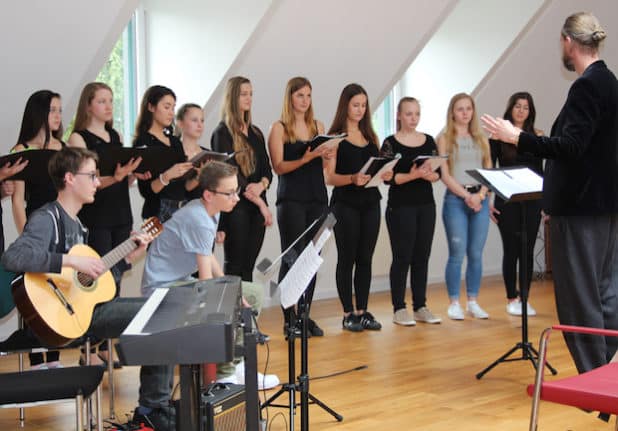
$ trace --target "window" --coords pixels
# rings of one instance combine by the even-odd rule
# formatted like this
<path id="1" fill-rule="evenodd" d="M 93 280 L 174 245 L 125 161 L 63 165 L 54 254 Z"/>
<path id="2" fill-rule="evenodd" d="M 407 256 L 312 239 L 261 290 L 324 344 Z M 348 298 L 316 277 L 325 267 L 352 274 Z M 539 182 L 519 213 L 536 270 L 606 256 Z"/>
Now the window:
<path id="1" fill-rule="evenodd" d="M 135 16 L 130 21 L 112 50 L 109 58 L 97 76 L 96 80 L 108 84 L 112 89 L 114 97 L 114 128 L 123 134 L 125 146 L 130 145 L 134 127 L 137 101 L 136 88 L 135 21 Z"/>
<path id="2" fill-rule="evenodd" d="M 137 106 L 136 78 L 137 74 L 135 16 L 134 15 L 113 48 L 109 57 L 94 81 L 105 83 L 111 87 L 114 99 L 114 104 L 113 108 L 114 116 L 113 120 L 114 128 L 124 136 L 124 146 L 130 146 L 136 119 Z M 74 118 L 65 129 L 63 140 L 67 141 L 73 130 Z"/>
<path id="3" fill-rule="evenodd" d="M 391 90 L 386 97 L 381 105 L 380 104 L 376 110 L 375 108 L 372 118 L 372 122 L 375 130 L 378 135 L 379 139 L 383 139 L 396 132 L 395 131 L 394 98 L 395 100 L 394 90 Z M 381 146 L 381 141 L 377 143 Z"/>

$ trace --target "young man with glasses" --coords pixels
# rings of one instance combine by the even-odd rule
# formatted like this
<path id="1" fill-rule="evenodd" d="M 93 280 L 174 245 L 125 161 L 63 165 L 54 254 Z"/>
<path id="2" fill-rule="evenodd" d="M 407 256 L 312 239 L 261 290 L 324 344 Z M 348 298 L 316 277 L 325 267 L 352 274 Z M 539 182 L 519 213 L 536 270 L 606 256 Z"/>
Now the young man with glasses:
<path id="1" fill-rule="evenodd" d="M 172 283 L 182 283 L 194 279 L 193 274 L 197 271 L 200 280 L 224 276 L 223 272 L 213 252 L 220 212 L 230 212 L 239 201 L 239 192 L 236 167 L 226 163 L 213 161 L 207 163 L 202 169 L 198 178 L 198 187 L 201 192 L 200 198 L 192 200 L 177 211 L 173 215 L 164 225 L 164 229 L 160 236 L 154 241 L 148 251 L 142 279 L 142 293 L 148 297 L 155 288 Z M 149 386 L 141 385 L 139 406 L 136 412 L 137 421 L 142 416 L 150 416 L 169 404 L 170 390 L 173 380 L 173 366 L 143 366 L 140 376 L 149 375 L 157 377 L 147 380 L 156 384 Z M 275 386 L 280 382 L 275 376 L 258 376 L 258 382 L 265 386 L 265 382 L 276 379 Z M 236 372 L 233 368 L 224 374 Z"/>

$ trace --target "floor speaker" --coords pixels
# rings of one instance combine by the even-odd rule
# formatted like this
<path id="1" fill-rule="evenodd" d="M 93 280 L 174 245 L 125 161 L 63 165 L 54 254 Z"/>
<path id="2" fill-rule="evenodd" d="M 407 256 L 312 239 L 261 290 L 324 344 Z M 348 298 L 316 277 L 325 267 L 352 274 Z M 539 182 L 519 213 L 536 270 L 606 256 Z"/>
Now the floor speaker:
<path id="1" fill-rule="evenodd" d="M 204 427 L 206 431 L 246 431 L 246 405 L 245 390 L 243 385 L 225 384 L 215 384 L 210 390 L 202 394 L 202 407 L 204 411 L 203 417 L 205 422 Z"/>

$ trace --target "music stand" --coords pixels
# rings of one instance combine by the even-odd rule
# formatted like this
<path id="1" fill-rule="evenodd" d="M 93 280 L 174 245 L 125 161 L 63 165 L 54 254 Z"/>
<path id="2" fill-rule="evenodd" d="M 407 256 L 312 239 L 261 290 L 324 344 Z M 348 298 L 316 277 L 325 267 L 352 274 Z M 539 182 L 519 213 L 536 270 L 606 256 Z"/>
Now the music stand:
<path id="1" fill-rule="evenodd" d="M 300 392 L 301 424 L 301 431 L 309 431 L 309 404 L 316 404 L 335 418 L 339 422 L 343 420 L 342 416 L 311 394 L 309 390 L 308 357 L 308 333 L 309 305 L 306 298 L 306 289 L 309 282 L 315 275 L 317 268 L 312 268 L 308 271 L 304 268 L 303 274 L 298 280 L 302 284 L 296 286 L 297 290 L 302 285 L 302 292 L 299 298 L 282 290 L 282 305 L 286 308 L 298 303 L 297 320 L 290 319 L 286 328 L 287 332 L 288 352 L 288 382 L 282 385 L 280 389 L 262 404 L 261 409 L 269 406 L 289 409 L 290 431 L 294 431 L 294 420 L 296 413 L 296 392 Z M 282 288 L 286 289 L 285 284 L 289 285 L 288 274 L 292 276 L 298 272 L 306 262 L 304 258 L 306 254 L 316 253 L 315 257 L 329 236 L 336 221 L 332 213 L 329 213 L 311 242 L 307 246 L 303 252 L 296 260 L 280 284 Z M 301 371 L 297 381 L 295 367 L 296 362 L 295 355 L 295 330 L 297 322 L 301 323 L 301 347 L 300 351 L 301 357 Z M 286 392 L 290 395 L 288 404 L 274 404 L 275 400 Z M 275 265 L 263 261 L 257 268 L 264 267 L 264 274 Z M 294 244 L 308 232 L 309 228 L 295 240 Z M 286 250 L 275 261 L 279 260 L 283 255 L 290 251 L 291 247 Z M 284 301 L 283 294 L 287 296 Z"/>
<path id="2" fill-rule="evenodd" d="M 522 319 L 521 341 L 514 346 L 484 369 L 475 375 L 479 380 L 489 371 L 501 363 L 516 361 L 530 361 L 536 370 L 539 354 L 528 339 L 528 316 L 527 305 L 528 301 L 527 236 L 526 222 L 527 202 L 540 199 L 542 195 L 542 178 L 534 172 L 528 168 L 516 167 L 510 167 L 506 169 L 479 169 L 466 171 L 469 175 L 494 192 L 508 203 L 519 203 L 521 212 L 520 226 L 521 234 L 521 257 L 519 263 L 519 281 L 520 299 L 522 306 Z M 545 365 L 554 376 L 557 372 L 547 361 Z M 521 357 L 509 357 L 521 349 Z"/>

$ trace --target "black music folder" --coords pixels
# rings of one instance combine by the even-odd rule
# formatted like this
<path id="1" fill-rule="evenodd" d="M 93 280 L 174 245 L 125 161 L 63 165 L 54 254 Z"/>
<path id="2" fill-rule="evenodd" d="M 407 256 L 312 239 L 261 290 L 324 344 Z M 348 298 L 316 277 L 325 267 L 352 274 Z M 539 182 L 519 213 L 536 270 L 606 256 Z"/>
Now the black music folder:
<path id="1" fill-rule="evenodd" d="M 110 176 L 114 174 L 117 164 L 125 165 L 132 158 L 142 157 L 142 161 L 135 171 L 139 173 L 150 171 L 154 178 L 175 164 L 186 161 L 186 157 L 170 147 L 122 147 L 110 146 L 99 153 L 99 160 L 98 167 L 101 176 Z"/>
<path id="2" fill-rule="evenodd" d="M 311 149 L 312 151 L 322 144 L 335 139 L 342 139 L 347 137 L 347 133 L 340 133 L 342 134 L 330 135 L 324 134 L 320 134 L 311 139 L 307 144 Z"/>
<path id="3" fill-rule="evenodd" d="M 48 172 L 48 164 L 50 159 L 56 152 L 55 150 L 41 149 L 31 149 L 8 154 L 0 157 L 0 166 L 4 166 L 8 163 L 14 164 L 19 159 L 30 161 L 28 164 L 23 170 L 7 179 L 16 180 L 27 180 L 36 183 L 48 183 L 50 180 Z"/>
<path id="4" fill-rule="evenodd" d="M 526 167 L 511 167 L 499 169 L 475 169 L 466 171 L 470 176 L 491 190 L 492 190 L 505 201 L 516 202 L 539 199 L 542 197 L 543 182 L 543 178 L 535 172 Z"/>

